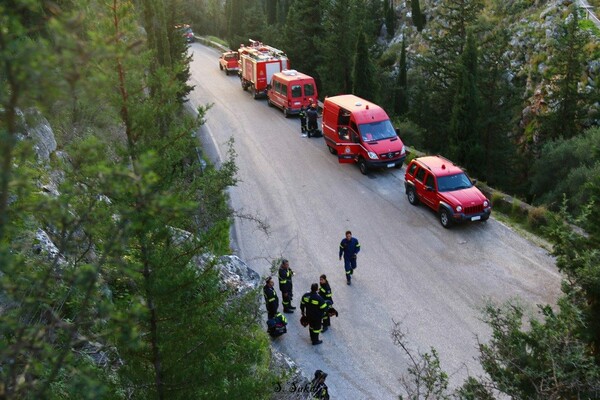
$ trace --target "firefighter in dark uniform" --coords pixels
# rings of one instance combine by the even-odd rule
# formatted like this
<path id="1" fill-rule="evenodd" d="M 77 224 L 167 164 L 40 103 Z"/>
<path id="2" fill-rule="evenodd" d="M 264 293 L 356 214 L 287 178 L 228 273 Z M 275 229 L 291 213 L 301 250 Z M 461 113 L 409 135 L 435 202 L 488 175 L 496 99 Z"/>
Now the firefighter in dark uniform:
<path id="1" fill-rule="evenodd" d="M 313 102 L 306 112 L 307 117 L 308 121 L 308 127 L 307 132 L 310 139 L 311 135 L 318 136 L 318 117 L 317 104 Z"/>
<path id="2" fill-rule="evenodd" d="M 341 241 L 339 251 L 339 257 L 340 261 L 344 256 L 344 266 L 346 274 L 347 284 L 351 286 L 351 278 L 354 270 L 357 266 L 356 259 L 357 261 L 357 255 L 360 250 L 360 244 L 358 240 L 352 236 L 351 231 L 346 231 L 346 237 Z"/>
<path id="3" fill-rule="evenodd" d="M 311 382 L 310 391 L 314 400 L 329 400 L 330 398 L 327 385 L 325 384 L 325 380 L 328 374 L 320 370 L 315 370 L 314 378 Z"/>
<path id="4" fill-rule="evenodd" d="M 284 313 L 293 313 L 296 308 L 292 306 L 291 302 L 293 297 L 293 285 L 292 281 L 293 271 L 289 267 L 289 260 L 283 259 L 280 267 L 278 273 L 279 283 L 279 287 L 282 294 L 282 301 L 283 309 Z"/>
<path id="5" fill-rule="evenodd" d="M 322 320 L 328 309 L 328 305 L 322 297 L 318 293 L 319 286 L 316 282 L 311 285 L 311 291 L 303 295 L 301 303 L 301 307 L 302 315 L 307 317 L 309 321 L 309 329 L 311 340 L 313 345 L 318 345 L 322 343 L 322 340 L 319 340 L 319 333 L 321 332 Z"/>
<path id="6" fill-rule="evenodd" d="M 306 109 L 304 105 L 302 105 L 301 109 L 300 107 L 299 115 L 301 127 L 301 133 L 304 134 L 305 134 L 307 130 Z"/>
<path id="7" fill-rule="evenodd" d="M 327 280 L 326 274 L 320 275 L 320 283 L 319 294 L 325 301 L 330 308 L 333 304 L 332 293 L 330 285 Z M 331 323 L 331 318 L 327 312 L 322 320 L 323 326 L 322 333 L 328 330 Z"/>
<path id="8" fill-rule="evenodd" d="M 265 301 L 266 308 L 268 313 L 268 319 L 271 319 L 275 317 L 277 313 L 279 304 L 279 300 L 274 287 L 274 282 L 271 276 L 265 279 L 265 284 L 263 288 L 263 292 Z"/>

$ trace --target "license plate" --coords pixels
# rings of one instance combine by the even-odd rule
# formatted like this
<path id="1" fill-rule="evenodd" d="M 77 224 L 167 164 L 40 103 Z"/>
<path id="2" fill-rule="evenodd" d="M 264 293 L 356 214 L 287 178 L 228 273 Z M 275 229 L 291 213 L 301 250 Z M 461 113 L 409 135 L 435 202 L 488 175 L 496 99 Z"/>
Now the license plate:
<path id="1" fill-rule="evenodd" d="M 481 216 L 473 216 L 475 217 L 471 217 L 471 221 L 476 221 L 481 219 Z"/>
<path id="2" fill-rule="evenodd" d="M 387 168 L 393 168 L 395 165 L 395 163 L 389 163 L 388 165 L 387 163 Z"/>

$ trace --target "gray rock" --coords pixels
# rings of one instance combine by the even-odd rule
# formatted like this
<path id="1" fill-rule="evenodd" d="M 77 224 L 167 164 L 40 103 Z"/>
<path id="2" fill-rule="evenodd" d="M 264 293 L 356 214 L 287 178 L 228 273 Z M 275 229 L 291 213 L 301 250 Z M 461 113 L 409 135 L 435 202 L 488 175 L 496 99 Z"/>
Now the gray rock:
<path id="1" fill-rule="evenodd" d="M 303 400 L 312 398 L 309 394 L 310 383 L 312 377 L 308 378 L 304 372 L 298 368 L 294 361 L 282 353 L 272 348 L 271 359 L 272 370 L 277 374 L 282 376 L 282 381 L 278 382 L 274 385 L 273 394 L 270 400 Z"/>
<path id="2" fill-rule="evenodd" d="M 259 274 L 247 266 L 245 262 L 235 255 L 223 256 L 216 259 L 214 255 L 207 254 L 194 257 L 194 263 L 199 270 L 203 270 L 208 266 L 213 264 L 218 271 L 221 282 L 221 289 L 230 291 L 236 295 L 242 295 L 251 290 L 257 289 L 261 283 L 261 279 Z"/>
<path id="3" fill-rule="evenodd" d="M 61 255 L 59 250 L 57 246 L 53 243 L 49 235 L 42 229 L 37 229 L 35 236 L 36 242 L 33 246 L 34 252 L 47 256 L 48 260 L 55 262 L 60 266 L 65 266 L 67 263 L 66 259 Z"/>
<path id="4" fill-rule="evenodd" d="M 24 137 L 33 141 L 33 147 L 38 159 L 38 162 L 43 163 L 49 162 L 50 154 L 57 150 L 57 146 L 56 139 L 48 121 L 41 114 L 37 109 L 30 108 L 24 111 L 18 110 L 20 130 Z"/>

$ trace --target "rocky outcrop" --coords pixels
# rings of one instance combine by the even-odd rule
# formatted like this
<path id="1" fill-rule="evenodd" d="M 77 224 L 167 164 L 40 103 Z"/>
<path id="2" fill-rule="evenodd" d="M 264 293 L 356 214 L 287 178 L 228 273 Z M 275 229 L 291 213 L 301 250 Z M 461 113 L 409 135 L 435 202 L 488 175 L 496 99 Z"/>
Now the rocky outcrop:
<path id="1" fill-rule="evenodd" d="M 29 140 L 33 140 L 33 148 L 37 157 L 38 163 L 43 164 L 48 163 L 51 154 L 57 150 L 57 143 L 52 129 L 46 118 L 36 109 L 31 108 L 24 111 L 18 110 L 19 121 L 18 125 L 23 139 Z"/>

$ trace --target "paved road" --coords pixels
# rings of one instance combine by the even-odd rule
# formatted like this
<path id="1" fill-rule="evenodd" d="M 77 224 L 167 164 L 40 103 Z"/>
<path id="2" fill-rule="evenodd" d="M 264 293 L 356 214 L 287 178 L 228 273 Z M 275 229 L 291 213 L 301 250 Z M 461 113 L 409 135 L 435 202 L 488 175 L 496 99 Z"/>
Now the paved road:
<path id="1" fill-rule="evenodd" d="M 275 346 L 292 357 L 309 375 L 317 368 L 329 373 L 328 383 L 335 399 L 396 399 L 402 389 L 398 379 L 407 369 L 408 359 L 390 340 L 392 320 L 402 321 L 414 350 L 428 351 L 431 345 L 439 350 L 443 368 L 450 373 L 453 386 L 460 384 L 467 373 L 478 373 L 476 337 L 487 338 L 490 330 L 479 320 L 481 307 L 486 299 L 500 301 L 517 297 L 529 305 L 551 302 L 559 292 L 559 275 L 547 253 L 492 218 L 488 222 L 459 226 L 451 230 L 443 229 L 434 214 L 423 207 L 412 207 L 403 192 L 403 170 L 384 170 L 364 177 L 354 165 L 341 165 L 327 150 L 322 138 L 300 138 L 298 119 L 285 119 L 279 110 L 267 107 L 265 100 L 253 100 L 249 93 L 242 91 L 238 78 L 219 71 L 216 51 L 198 44 L 192 44 L 191 80 L 196 89 L 190 94 L 191 105 L 213 103 L 202 136 L 203 141 L 216 144 L 216 155 L 226 155 L 226 139 L 234 137 L 240 183 L 230 191 L 232 206 L 239 212 L 258 216 L 270 225 L 270 235 L 264 235 L 251 220 L 237 220 L 235 226 L 235 248 L 238 255 L 263 276 L 269 274 L 270 260 L 279 256 L 287 257 L 294 272 L 295 304 L 322 272 L 328 274 L 339 318 L 334 318 L 331 330 L 323 335 L 324 344 L 311 347 L 308 331 L 299 324 L 299 315 L 291 316 L 287 334 L 276 340 Z M 353 286 L 346 286 L 342 265 L 337 256 L 339 243 L 346 229 L 351 229 L 362 245 Z"/>

